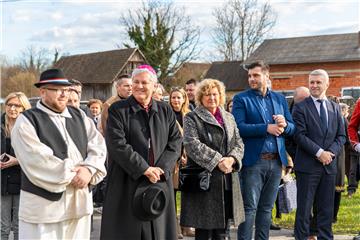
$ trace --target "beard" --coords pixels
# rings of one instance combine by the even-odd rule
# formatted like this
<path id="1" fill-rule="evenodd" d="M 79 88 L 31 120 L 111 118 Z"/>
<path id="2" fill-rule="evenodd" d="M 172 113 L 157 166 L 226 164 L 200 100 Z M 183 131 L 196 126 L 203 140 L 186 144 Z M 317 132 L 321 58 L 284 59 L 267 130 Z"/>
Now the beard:
<path id="1" fill-rule="evenodd" d="M 52 110 L 56 112 L 62 112 L 66 109 L 67 105 L 67 101 L 59 102 L 53 101 L 49 102 L 48 100 L 48 102 L 44 101 L 44 104 Z"/>

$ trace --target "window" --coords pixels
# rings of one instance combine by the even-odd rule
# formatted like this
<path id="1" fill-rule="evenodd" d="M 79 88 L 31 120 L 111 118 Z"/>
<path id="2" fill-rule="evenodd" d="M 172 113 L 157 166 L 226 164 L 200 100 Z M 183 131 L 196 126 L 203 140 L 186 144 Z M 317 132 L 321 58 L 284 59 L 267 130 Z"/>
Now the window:
<path id="1" fill-rule="evenodd" d="M 359 98 L 360 96 L 360 87 L 343 87 L 341 91 L 341 95 L 342 97 L 346 96 L 350 96 L 354 98 L 355 100 Z"/>

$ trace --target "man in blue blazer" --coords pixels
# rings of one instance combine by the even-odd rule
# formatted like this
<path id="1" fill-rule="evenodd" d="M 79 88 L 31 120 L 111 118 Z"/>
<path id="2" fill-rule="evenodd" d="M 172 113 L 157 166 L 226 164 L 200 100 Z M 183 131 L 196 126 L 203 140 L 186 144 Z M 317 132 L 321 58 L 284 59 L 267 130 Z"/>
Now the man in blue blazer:
<path id="1" fill-rule="evenodd" d="M 326 91 L 329 86 L 329 78 L 327 72 L 321 69 L 310 72 L 309 81 L 310 96 L 303 101 L 295 105 L 293 111 L 293 116 L 296 126 L 296 132 L 294 138 L 297 144 L 297 148 L 294 165 L 297 181 L 297 207 L 295 225 L 295 239 L 304 240 L 309 236 L 309 226 L 311 209 L 315 198 L 317 206 L 317 217 L 318 239 L 333 239 L 331 226 L 333 217 L 333 213 L 335 186 L 335 180 L 337 169 L 336 157 L 340 152 L 342 146 L 345 142 L 346 136 L 339 106 L 335 103 L 326 99 Z"/>
<path id="2" fill-rule="evenodd" d="M 252 239 L 252 229 L 255 221 L 255 239 L 268 239 L 271 220 L 271 213 L 277 194 L 281 176 L 281 171 L 282 165 L 287 166 L 287 158 L 285 148 L 285 136 L 289 136 L 293 134 L 295 130 L 294 124 L 285 99 L 283 96 L 270 90 L 267 85 L 267 81 L 269 81 L 269 66 L 262 62 L 256 62 L 248 65 L 248 80 L 250 89 L 240 93 L 234 97 L 233 112 L 239 131 L 245 145 L 245 151 L 243 159 L 243 167 L 240 174 L 240 178 L 245 211 L 245 222 L 239 225 L 238 230 L 238 240 L 244 239 L 248 240 Z"/>

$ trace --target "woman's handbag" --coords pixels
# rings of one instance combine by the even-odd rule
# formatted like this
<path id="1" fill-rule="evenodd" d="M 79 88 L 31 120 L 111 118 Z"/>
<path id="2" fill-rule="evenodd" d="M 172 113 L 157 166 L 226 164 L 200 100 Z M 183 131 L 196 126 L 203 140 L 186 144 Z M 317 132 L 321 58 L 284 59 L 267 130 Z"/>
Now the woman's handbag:
<path id="1" fill-rule="evenodd" d="M 189 167 L 180 168 L 179 173 L 179 182 L 178 189 L 183 192 L 205 192 L 210 190 L 210 181 L 211 173 L 207 170 L 203 168 L 197 167 L 193 167 L 189 166 Z"/>
<path id="2" fill-rule="evenodd" d="M 279 186 L 278 196 L 279 200 L 279 212 L 282 213 L 289 213 L 296 208 L 297 208 L 297 193 L 296 180 L 294 179 L 290 179 L 289 181 Z"/>

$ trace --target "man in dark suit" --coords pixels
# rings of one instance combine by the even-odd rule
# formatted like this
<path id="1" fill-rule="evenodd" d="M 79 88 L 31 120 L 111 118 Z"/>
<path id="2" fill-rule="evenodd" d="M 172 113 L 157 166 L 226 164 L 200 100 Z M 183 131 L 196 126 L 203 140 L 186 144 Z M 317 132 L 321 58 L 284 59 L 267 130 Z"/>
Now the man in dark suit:
<path id="1" fill-rule="evenodd" d="M 329 86 L 329 77 L 325 70 L 319 69 L 311 72 L 309 76 L 309 87 L 311 96 L 294 106 L 293 113 L 293 117 L 296 125 L 295 140 L 297 144 L 297 150 L 295 158 L 295 169 L 297 180 L 297 207 L 295 225 L 295 238 L 301 240 L 307 239 L 309 235 L 309 226 L 311 209 L 315 198 L 317 199 L 317 217 L 318 239 L 333 239 L 333 235 L 331 227 L 333 215 L 335 180 L 337 169 L 336 157 L 340 152 L 342 146 L 345 142 L 345 131 L 339 106 L 335 103 L 326 99 L 326 91 Z"/>
<path id="2" fill-rule="evenodd" d="M 250 89 L 241 93 L 237 94 L 234 98 L 233 108 L 232 112 L 235 118 L 241 136 L 245 145 L 245 150 L 240 178 L 244 204 L 245 214 L 245 222 L 239 225 L 238 230 L 238 240 L 242 239 L 247 240 L 252 238 L 253 226 L 255 221 L 255 239 L 268 239 L 271 220 L 271 213 L 277 194 L 281 176 L 282 165 L 287 166 L 288 163 L 285 148 L 285 136 L 291 136 L 295 130 L 294 124 L 285 98 L 281 95 L 272 91 L 268 88 L 269 74 L 269 66 L 262 62 L 256 62 L 248 65 L 248 78 Z"/>

